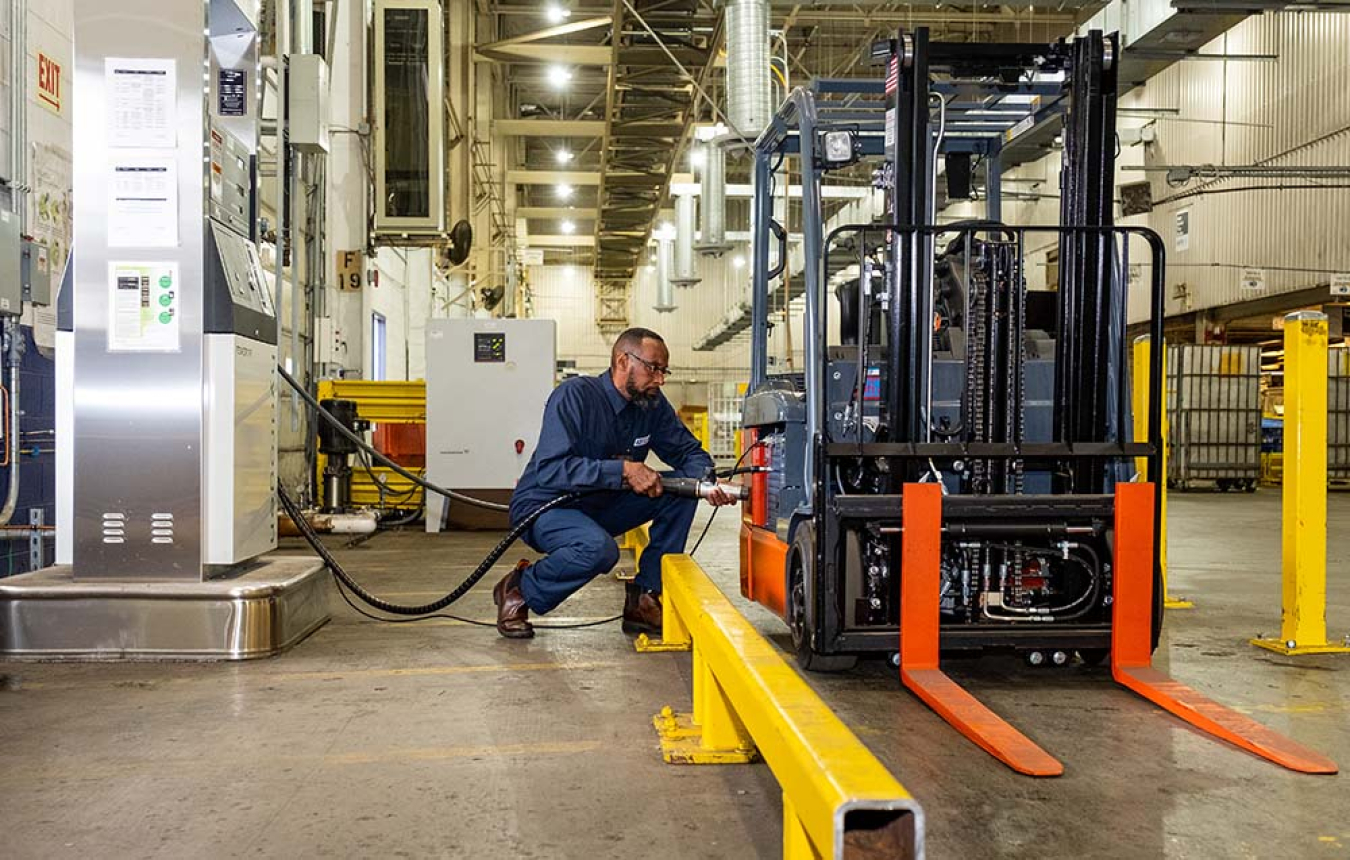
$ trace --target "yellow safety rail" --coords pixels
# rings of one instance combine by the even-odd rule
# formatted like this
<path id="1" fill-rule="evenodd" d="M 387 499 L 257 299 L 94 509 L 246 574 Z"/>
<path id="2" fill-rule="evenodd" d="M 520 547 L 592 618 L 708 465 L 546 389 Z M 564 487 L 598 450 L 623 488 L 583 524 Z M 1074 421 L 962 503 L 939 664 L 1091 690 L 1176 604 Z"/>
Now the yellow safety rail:
<path id="1" fill-rule="evenodd" d="M 1148 441 L 1149 376 L 1151 337 L 1144 335 L 1135 339 L 1133 346 L 1132 407 L 1135 440 Z M 1175 597 L 1168 588 L 1167 519 L 1167 497 L 1166 478 L 1168 471 L 1168 420 L 1166 395 L 1162 407 L 1161 435 L 1163 441 L 1160 464 L 1161 476 L 1157 483 L 1161 508 L 1161 520 L 1158 533 L 1160 562 L 1165 607 L 1171 609 L 1187 609 L 1195 607 L 1192 601 Z M 1135 458 L 1139 481 L 1148 481 L 1147 458 Z M 1162 348 L 1164 365 L 1163 372 L 1164 390 L 1167 384 L 1165 343 Z"/>
<path id="2" fill-rule="evenodd" d="M 1328 322 L 1326 314 L 1314 311 L 1300 311 L 1287 315 L 1284 330 L 1285 363 L 1283 513 L 1282 538 L 1282 623 L 1280 639 L 1251 639 L 1253 645 L 1288 655 L 1350 653 L 1350 647 L 1326 641 L 1327 510 L 1328 350 Z"/>
<path id="3" fill-rule="evenodd" d="M 746 762 L 762 756 L 783 788 L 784 858 L 910 858 L 923 856 L 923 818 L 920 806 L 781 656 L 778 650 L 759 634 L 688 555 L 666 555 L 663 560 L 664 611 L 662 640 L 638 639 L 639 651 L 693 650 L 693 713 L 677 714 L 668 706 L 654 718 L 667 763 L 682 764 Z"/>
<path id="4" fill-rule="evenodd" d="M 643 524 L 619 537 L 617 544 L 621 551 L 632 551 L 632 565 L 630 569 L 622 558 L 615 568 L 614 573 L 619 580 L 630 581 L 636 578 L 642 553 L 650 542 L 649 524 Z"/>
<path id="5" fill-rule="evenodd" d="M 425 381 L 322 380 L 318 384 L 317 396 L 319 400 L 334 398 L 356 401 L 359 416 L 374 423 L 405 423 L 424 424 L 426 420 Z M 381 502 L 381 488 L 376 479 L 384 486 L 385 506 L 411 510 L 422 505 L 423 489 L 387 467 L 372 464 L 374 479 L 357 462 L 352 462 L 351 503 L 357 506 L 377 507 Z M 316 473 L 317 485 L 322 487 L 327 457 L 321 454 L 317 456 Z M 416 474 L 424 470 L 409 468 Z"/>

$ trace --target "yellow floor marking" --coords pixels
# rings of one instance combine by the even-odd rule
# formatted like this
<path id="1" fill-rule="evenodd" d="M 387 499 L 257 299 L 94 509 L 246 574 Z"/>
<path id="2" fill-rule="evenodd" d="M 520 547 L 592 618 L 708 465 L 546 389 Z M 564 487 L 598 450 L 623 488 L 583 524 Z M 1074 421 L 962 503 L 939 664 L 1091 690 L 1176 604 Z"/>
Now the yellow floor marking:
<path id="1" fill-rule="evenodd" d="M 244 674 L 237 675 L 231 680 L 256 682 L 261 685 L 275 682 L 373 677 L 396 677 L 441 676 L 484 673 L 583 670 L 615 667 L 621 665 L 618 661 L 559 662 L 488 664 L 484 665 L 357 669 L 339 669 L 305 672 Z M 218 685 L 227 678 L 217 673 L 206 673 L 191 677 L 167 678 L 127 678 L 99 681 L 85 679 L 75 682 L 32 682 L 25 680 L 20 681 L 19 690 L 39 690 L 86 689 L 92 685 L 138 687 L 149 689 L 168 684 L 203 683 Z"/>
<path id="2" fill-rule="evenodd" d="M 270 681 L 303 680 L 325 678 L 430 676 L 482 673 L 569 670 L 577 670 L 614 667 L 620 664 L 613 661 L 600 662 L 546 663 L 517 663 L 464 666 L 447 666 L 337 670 L 252 676 Z"/>
<path id="3" fill-rule="evenodd" d="M 1345 704 L 1336 702 L 1323 702 L 1321 703 L 1297 704 L 1272 704 L 1236 707 L 1232 709 L 1245 714 L 1256 713 L 1290 714 L 1334 713 L 1346 710 Z"/>
<path id="4" fill-rule="evenodd" d="M 349 765 L 354 764 L 374 764 L 396 761 L 429 761 L 480 757 L 485 758 L 499 758 L 517 756 L 563 755 L 592 752 L 601 748 L 603 743 L 597 741 L 576 741 L 572 742 L 546 742 L 469 746 L 456 746 L 408 749 L 394 749 L 373 753 L 352 753 L 324 756 L 325 764 Z"/>
<path id="5" fill-rule="evenodd" d="M 599 740 L 541 742 L 489 745 L 471 745 L 385 750 L 336 754 L 268 756 L 268 766 L 274 770 L 286 766 L 308 769 L 317 763 L 322 766 L 337 766 L 404 762 L 456 760 L 474 758 L 500 759 L 525 756 L 534 757 L 571 755 L 593 753 L 606 745 Z M 191 758 L 121 758 L 110 760 L 90 760 L 87 756 L 53 758 L 34 765 L 8 769 L 5 776 L 36 781 L 57 779 L 82 781 L 132 778 L 145 774 L 168 774 L 201 776 L 208 768 L 232 768 L 238 765 L 237 759 L 216 757 L 206 754 Z"/>

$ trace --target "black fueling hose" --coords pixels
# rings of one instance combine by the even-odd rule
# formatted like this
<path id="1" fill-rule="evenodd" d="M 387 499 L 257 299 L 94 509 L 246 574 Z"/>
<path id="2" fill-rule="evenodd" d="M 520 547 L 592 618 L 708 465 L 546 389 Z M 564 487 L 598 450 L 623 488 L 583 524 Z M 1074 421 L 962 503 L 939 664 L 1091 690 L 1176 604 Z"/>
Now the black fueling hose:
<path id="1" fill-rule="evenodd" d="M 543 513 L 574 501 L 594 491 L 568 493 L 544 504 L 511 529 L 468 577 L 453 590 L 441 598 L 431 603 L 415 606 L 392 603 L 367 591 L 349 575 L 327 549 L 282 484 L 278 482 L 277 490 L 282 506 L 310 545 L 317 552 L 341 583 L 367 604 L 374 608 L 391 614 L 407 616 L 421 616 L 438 612 L 461 598 L 487 574 L 505 552 Z"/>

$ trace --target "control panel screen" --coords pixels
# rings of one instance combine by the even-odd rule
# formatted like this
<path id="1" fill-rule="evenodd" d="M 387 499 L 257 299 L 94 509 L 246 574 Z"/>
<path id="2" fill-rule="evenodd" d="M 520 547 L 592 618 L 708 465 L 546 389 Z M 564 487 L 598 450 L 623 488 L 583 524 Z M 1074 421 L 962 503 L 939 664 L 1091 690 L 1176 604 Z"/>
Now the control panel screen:
<path id="1" fill-rule="evenodd" d="M 475 332 L 474 337 L 474 363 L 501 363 L 506 361 L 505 352 L 505 334 L 494 332 Z"/>

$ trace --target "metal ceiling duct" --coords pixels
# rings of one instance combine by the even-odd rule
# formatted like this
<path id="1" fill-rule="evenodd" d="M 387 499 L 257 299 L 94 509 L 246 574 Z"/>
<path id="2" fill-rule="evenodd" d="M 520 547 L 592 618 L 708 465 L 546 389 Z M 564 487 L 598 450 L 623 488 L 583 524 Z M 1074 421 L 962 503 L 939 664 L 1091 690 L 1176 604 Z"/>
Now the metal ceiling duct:
<path id="1" fill-rule="evenodd" d="M 724 24 L 727 56 L 726 65 L 726 102 L 728 119 L 733 131 L 751 144 L 771 120 L 773 111 L 770 75 L 769 0 L 726 0 Z"/>
<path id="2" fill-rule="evenodd" d="M 733 246 L 726 239 L 726 195 L 725 152 L 720 143 L 715 140 L 704 144 L 705 156 L 702 170 L 699 211 L 700 240 L 695 247 L 701 254 L 719 256 Z"/>
<path id="3" fill-rule="evenodd" d="M 657 237 L 656 270 L 656 302 L 653 309 L 659 313 L 667 313 L 676 309 L 674 298 L 674 286 L 671 281 L 672 255 L 672 240 L 667 231 L 662 231 Z"/>
<path id="4" fill-rule="evenodd" d="M 676 221 L 676 233 L 674 243 L 674 266 L 670 281 L 677 287 L 689 287 L 698 283 L 701 279 L 696 269 L 694 257 L 695 202 L 692 194 L 684 194 L 676 197 L 675 205 Z"/>

